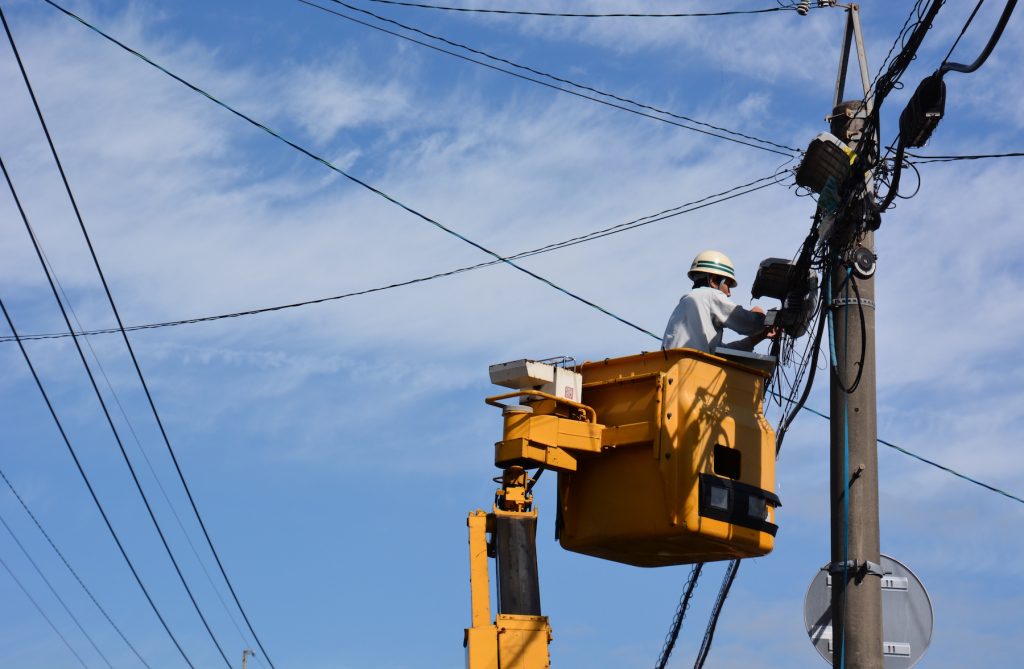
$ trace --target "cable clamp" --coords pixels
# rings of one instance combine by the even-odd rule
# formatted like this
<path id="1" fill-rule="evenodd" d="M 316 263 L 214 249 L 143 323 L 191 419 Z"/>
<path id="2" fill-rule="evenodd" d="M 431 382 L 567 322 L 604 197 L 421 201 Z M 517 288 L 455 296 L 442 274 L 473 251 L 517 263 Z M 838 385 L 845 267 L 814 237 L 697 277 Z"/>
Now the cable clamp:
<path id="1" fill-rule="evenodd" d="M 862 305 L 872 309 L 876 309 L 876 304 L 874 300 L 862 298 L 834 298 L 831 303 L 832 308 L 851 305 Z"/>
<path id="2" fill-rule="evenodd" d="M 829 572 L 834 574 L 846 572 L 859 577 L 870 575 L 882 577 L 885 573 L 881 565 L 870 561 L 862 561 L 850 560 L 845 562 L 834 562 L 830 564 L 828 568 Z"/>

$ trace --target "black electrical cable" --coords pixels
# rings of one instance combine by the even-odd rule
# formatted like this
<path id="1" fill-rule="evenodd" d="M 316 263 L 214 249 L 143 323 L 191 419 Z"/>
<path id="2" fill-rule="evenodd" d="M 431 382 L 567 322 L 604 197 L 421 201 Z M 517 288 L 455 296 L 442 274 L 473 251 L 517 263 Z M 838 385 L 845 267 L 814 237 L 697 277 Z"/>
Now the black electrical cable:
<path id="1" fill-rule="evenodd" d="M 89 337 L 84 339 L 109 393 L 118 409 L 122 418 L 127 426 L 139 453 L 142 457 L 170 511 L 218 600 L 237 631 L 244 647 L 251 646 L 250 641 L 245 636 L 221 594 L 220 589 L 215 584 L 205 562 L 201 557 L 189 533 L 186 529 L 159 476 L 140 440 L 131 419 L 124 407 L 116 390 L 111 382 L 104 366 Z M 49 268 L 59 291 L 79 331 L 84 330 L 72 303 L 65 290 L 52 264 L 43 250 L 43 258 Z M 256 655 L 256 661 L 263 665 L 262 659 Z"/>
<path id="2" fill-rule="evenodd" d="M 776 446 L 776 458 L 778 458 L 784 438 L 796 416 L 803 408 L 809 396 L 817 370 L 817 360 L 820 353 L 821 342 L 826 324 L 827 318 L 824 310 L 830 308 L 830 304 L 824 301 L 827 295 L 827 290 L 823 284 L 821 292 L 823 303 L 820 317 L 812 348 L 812 355 L 809 367 L 808 377 L 801 395 L 795 406 L 786 415 L 781 425 L 777 431 Z"/>
<path id="3" fill-rule="evenodd" d="M 977 58 L 969 65 L 945 61 L 943 62 L 938 71 L 940 75 L 946 72 L 951 71 L 962 73 L 972 73 L 981 67 L 985 62 L 1000 39 L 1011 14 L 1015 7 L 1017 0 L 1008 0 L 993 32 L 984 48 Z"/>
<path id="4" fill-rule="evenodd" d="M 785 156 L 800 153 L 798 149 L 698 120 L 614 94 L 518 63 L 377 14 L 366 9 L 338 0 L 326 0 L 403 29 L 515 68 L 640 108 L 627 107 L 514 72 L 413 38 L 364 21 L 340 11 L 331 9 L 307 0 L 297 0 L 302 3 L 343 19 L 490 69 L 564 93 L 654 120 L 754 148 Z M 643 109 L 717 131 L 711 132 L 638 110 Z M 784 149 L 787 153 L 734 138 L 739 137 Z M 724 132 L 735 137 L 723 136 L 718 132 Z"/>
<path id="5" fill-rule="evenodd" d="M 936 162 L 950 162 L 968 160 L 974 160 L 998 158 L 1019 157 L 1024 157 L 1024 152 L 1014 152 L 994 154 L 958 155 L 933 156 L 927 155 L 922 155 L 906 152 L 907 156 L 915 159 L 913 162 L 917 164 L 924 164 Z"/>
<path id="6" fill-rule="evenodd" d="M 112 619 L 63 554 L 22 497 L 13 485 L 2 469 L 0 469 L 0 476 L 39 531 L 82 589 L 107 621 L 132 652 L 146 668 L 150 669 L 150 666 L 135 647 L 127 638 L 121 629 Z"/>
<path id="7" fill-rule="evenodd" d="M 847 275 L 847 282 L 852 286 L 858 308 L 861 339 L 861 349 L 859 360 L 855 365 L 858 369 L 853 381 L 849 386 L 845 385 L 836 367 L 832 366 L 833 375 L 837 385 L 841 391 L 847 394 L 851 394 L 856 391 L 862 378 L 867 349 L 867 337 L 866 324 L 864 318 L 864 306 L 861 301 L 856 279 L 851 275 Z M 844 322 L 848 320 L 850 305 L 845 303 L 844 308 L 848 311 L 844 318 Z M 836 290 L 837 294 L 843 287 Z"/>
<path id="8" fill-rule="evenodd" d="M 705 633 L 695 664 L 693 669 L 702 669 L 708 656 L 723 606 L 734 581 L 741 560 L 735 559 L 729 563 Z"/>
<path id="9" fill-rule="evenodd" d="M 507 261 L 538 255 L 565 248 L 665 220 L 733 199 L 776 184 L 774 174 L 666 210 L 565 240 L 507 256 Z M 248 316 L 301 307 L 385 291 L 447 277 L 500 264 L 505 260 L 491 260 L 435 274 L 367 289 L 332 296 L 261 308 L 193 318 L 124 327 L 127 332 L 180 326 Z M 57 339 L 70 337 L 69 332 L 21 335 L 23 340 Z M 102 328 L 75 332 L 81 336 L 89 336 L 120 333 L 120 328 Z M 0 336 L 0 343 L 13 341 L 12 337 Z"/>
<path id="10" fill-rule="evenodd" d="M 972 23 L 977 14 L 986 0 L 978 0 L 974 9 L 969 16 L 947 53 L 942 62 L 944 64 L 947 62 L 962 38 Z"/>
<path id="11" fill-rule="evenodd" d="M 670 18 L 707 17 L 761 14 L 795 10 L 795 6 L 783 6 L 752 10 L 734 10 L 714 12 L 666 13 L 568 13 L 467 7 L 447 6 L 391 0 L 369 0 L 378 3 L 399 6 L 452 12 L 547 17 L 580 18 Z"/>
<path id="12" fill-rule="evenodd" d="M 917 184 L 913 192 L 909 195 L 902 195 L 897 192 L 897 197 L 901 199 L 911 199 L 917 196 L 919 193 L 923 184 L 921 174 L 917 166 L 913 162 L 905 161 L 905 168 L 908 167 L 914 172 L 916 176 Z"/>
<path id="13" fill-rule="evenodd" d="M 654 669 L 665 669 L 673 651 L 693 593 L 704 565 L 701 561 L 694 564 L 689 575 L 683 592 L 676 609 L 670 629 L 667 635 Z"/>
<path id="14" fill-rule="evenodd" d="M 250 622 L 247 614 L 238 597 L 212 541 L 178 461 L 133 348 L 131 344 L 97 255 L 46 122 L 5 17 L 3 24 L 27 89 L 63 183 L 102 285 L 145 395 L 177 473 L 203 534 L 235 602 L 266 660 L 274 669 L 274 665 Z M 136 478 L 136 484 L 175 568 L 210 636 L 229 668 L 231 664 L 214 635 L 193 596 L 166 541 L 139 483 Z M 50 275 L 38 244 L 25 217 L 25 223 L 36 247 L 44 272 Z M 53 296 L 61 306 L 69 331 L 74 331 L 55 287 Z M 118 443 L 135 479 L 135 472 L 118 436 Z M 82 361 L 88 371 L 88 365 L 82 353 Z M 96 396 L 101 397 L 98 387 L 96 387 Z M 108 414 L 112 430 L 114 425 Z"/>
<path id="15" fill-rule="evenodd" d="M 661 339 L 657 335 L 587 299 L 516 263 L 406 204 L 365 181 L 347 172 L 328 160 L 292 141 L 185 80 L 114 38 L 52 0 L 42 0 L 71 18 L 192 90 L 202 95 L 231 113 L 340 175 L 427 223 L 559 292 L 634 329 L 655 339 Z"/>
<path id="16" fill-rule="evenodd" d="M 39 576 L 83 635 L 108 667 L 114 669 L 109 660 L 98 646 L 93 638 L 83 626 L 76 615 L 70 609 L 64 599 L 59 593 L 14 532 L 14 531 L 0 513 L 0 522 Z"/>
<path id="17" fill-rule="evenodd" d="M 33 605 L 37 611 L 44 619 L 78 661 L 85 669 L 89 669 L 87 665 L 78 653 L 71 645 L 68 640 L 47 615 L 37 601 L 32 596 L 27 589 L 16 576 L 4 560 L 0 557 L 0 566 L 3 566 L 14 582 Z"/>
<path id="18" fill-rule="evenodd" d="M 205 628 L 229 669 L 231 664 L 209 626 L 173 554 L 127 453 L 122 440 L 93 374 L 77 336 L 71 336 L 78 354 L 99 403 L 117 444 L 123 459 L 129 470 L 136 488 L 140 495 L 153 525 L 156 530 L 177 574 Z M 73 332 L 72 324 L 41 253 L 41 248 L 21 203 L 2 158 L 0 164 L 6 180 L 42 267 L 45 273 L 54 298 L 57 303 L 69 332 Z M 27 355 L 8 315 L 8 323 L 28 361 Z"/>
<path id="19" fill-rule="evenodd" d="M 191 669 L 195 668 L 157 608 L 149 592 L 144 585 L 134 565 L 129 558 L 100 501 L 77 456 L 48 396 L 20 338 L 17 333 L 11 318 L 1 297 L 0 307 L 26 362 L 65 444 L 68 449 L 87 488 L 118 548 L 149 604 L 179 652 Z"/>

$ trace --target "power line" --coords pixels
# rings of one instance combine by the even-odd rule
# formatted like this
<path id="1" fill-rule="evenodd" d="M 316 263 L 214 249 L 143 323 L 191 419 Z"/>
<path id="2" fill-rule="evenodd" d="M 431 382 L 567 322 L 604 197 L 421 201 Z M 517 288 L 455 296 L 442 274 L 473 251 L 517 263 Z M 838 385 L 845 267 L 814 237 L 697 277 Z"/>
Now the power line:
<path id="1" fill-rule="evenodd" d="M 878 438 L 878 443 L 898 451 L 913 458 L 974 484 L 1020 503 L 1024 504 L 1024 498 L 1012 494 L 1001 489 L 981 481 L 931 460 L 906 449 L 884 439 Z M 830 420 L 830 416 L 810 407 L 802 407 L 811 413 L 827 420 Z"/>
<path id="2" fill-rule="evenodd" d="M 250 645 L 214 581 L 182 521 L 146 451 L 143 447 L 132 422 L 106 372 L 105 368 L 90 339 L 86 337 L 85 341 L 109 392 L 123 419 L 128 428 L 134 442 L 184 537 L 218 600 L 237 631 L 244 647 Z M 46 254 L 42 252 L 43 259 L 49 267 L 58 289 L 80 331 L 84 328 L 52 264 Z M 256 658 L 262 665 L 262 659 Z M 67 332 L 62 334 L 70 336 Z"/>
<path id="3" fill-rule="evenodd" d="M 82 666 L 86 669 L 89 667 L 71 645 L 67 639 L 60 631 L 25 587 L 2 558 L 0 558 L 0 566 L 3 566 L 6 571 L 44 619 Z"/>
<path id="4" fill-rule="evenodd" d="M 260 649 L 272 669 L 274 665 L 250 622 L 247 614 L 239 599 L 216 550 L 181 468 L 133 348 L 125 331 L 123 323 L 71 187 L 27 73 L 8 25 L 4 18 L 4 26 L 25 84 L 33 103 L 37 115 L 94 264 L 146 398 L 179 478 L 205 538 L 232 596 Z M 229 668 L 231 664 L 209 626 L 190 590 L 167 543 L 140 485 L 112 421 L 107 414 L 108 420 L 138 488 L 160 537 L 185 588 L 210 636 Z M 37 252 L 44 271 L 50 276 L 39 245 L 31 229 L 27 217 L 23 218 Z M 53 294 L 64 315 L 69 331 L 74 331 L 55 288 Z M 82 353 L 82 361 L 88 372 L 88 365 Z M 97 386 L 95 394 L 102 399 Z M 108 412 L 104 404 L 104 413 Z"/>
<path id="5" fill-rule="evenodd" d="M 1015 152 L 992 154 L 960 155 L 947 155 L 943 156 L 923 155 L 906 152 L 907 157 L 915 158 L 912 164 L 923 164 L 939 162 L 948 162 L 968 160 L 974 160 L 998 158 L 1019 157 L 1024 157 L 1024 152 Z"/>
<path id="6" fill-rule="evenodd" d="M 493 256 L 497 259 L 489 264 L 506 263 L 527 274 L 627 325 L 659 341 L 661 337 L 606 310 L 575 295 L 501 256 L 476 244 L 421 213 L 410 208 L 366 183 L 350 175 L 317 154 L 294 143 L 199 88 L 167 70 L 142 54 L 114 38 L 52 0 L 43 1 L 106 39 L 158 69 L 182 84 L 205 97 L 239 117 L 352 181 L 411 213 Z M 984 484 L 979 484 L 1021 501 L 1015 497 Z M 250 312 L 240 312 L 225 317 L 244 315 Z M 292 305 L 284 305 L 278 308 L 287 308 Z M 207 319 L 192 319 L 196 322 Z M 814 412 L 809 406 L 804 409 Z M 458 273 L 458 269 L 450 273 Z"/>
<path id="7" fill-rule="evenodd" d="M 517 73 L 416 39 L 306 0 L 297 0 L 302 3 L 352 22 L 501 73 L 564 93 L 664 123 L 777 154 L 789 156 L 801 152 L 798 149 L 681 115 L 608 92 L 530 67 L 394 20 L 339 0 L 329 1 L 378 20 L 510 66 L 528 72 L 639 108 L 635 109 Z M 739 137 L 784 149 L 787 153 L 734 138 Z M 640 111 L 644 109 L 676 119 L 676 121 Z M 690 123 L 717 131 L 713 132 L 685 124 Z M 724 136 L 718 133 L 726 133 L 735 137 Z"/>
<path id="8" fill-rule="evenodd" d="M 972 23 L 978 12 L 981 8 L 985 0 L 979 0 L 953 43 L 949 49 L 946 55 L 943 59 L 942 64 L 945 64 L 953 53 L 956 47 Z"/>
<path id="9" fill-rule="evenodd" d="M 19 539 L 5 519 L 0 514 L 0 524 L 2 524 L 21 551 L 54 596 L 78 628 L 106 665 L 111 669 L 114 669 L 109 660 L 97 645 L 91 635 L 84 628 L 78 618 L 72 611 L 39 566 Z"/>
<path id="10" fill-rule="evenodd" d="M 150 666 L 135 647 L 126 637 L 120 628 L 111 618 L 107 612 L 100 604 L 89 588 L 85 584 L 77 572 L 71 565 L 44 528 L 36 516 L 15 488 L 1 468 L 0 476 L 40 532 L 71 574 L 103 616 L 115 631 L 144 666 L 150 669 Z"/>
<path id="11" fill-rule="evenodd" d="M 729 563 L 717 597 L 703 638 L 694 669 L 702 669 L 708 656 L 722 609 L 736 576 L 740 562 L 738 558 Z"/>
<path id="12" fill-rule="evenodd" d="M 151 506 L 135 470 L 127 453 L 121 438 L 77 337 L 71 337 L 112 434 L 153 525 L 196 612 L 229 669 L 231 665 L 208 623 L 188 585 Z M 0 157 L 0 165 L 29 236 L 45 273 L 53 295 L 69 331 L 73 331 L 69 317 L 56 289 L 51 275 L 42 257 L 41 248 L 20 201 L 5 165 Z M 8 315 L 8 324 L 17 339 L 17 333 Z M 28 361 L 27 353 L 19 339 L 22 351 Z"/>
<path id="13" fill-rule="evenodd" d="M 369 0 L 377 3 L 400 6 L 454 12 L 548 17 L 589 18 L 669 18 L 710 17 L 761 14 L 795 10 L 795 6 L 783 6 L 751 10 L 736 10 L 712 12 L 664 13 L 572 13 L 480 8 L 447 6 L 408 2 L 396 0 Z"/>
<path id="14" fill-rule="evenodd" d="M 46 392 L 23 343 L 17 335 L 17 331 L 1 297 L 0 308 L 16 340 L 28 367 L 68 450 L 74 460 L 76 467 L 119 550 L 151 608 L 179 652 L 191 669 L 195 669 L 195 665 L 191 661 L 170 629 L 166 621 L 155 604 L 148 590 L 143 583 L 134 565 L 128 556 L 125 549 L 82 466 L 80 461 Z M 7 177 L 6 167 L 3 172 Z"/>
<path id="15" fill-rule="evenodd" d="M 448 234 L 579 302 L 584 304 L 644 334 L 660 339 L 651 332 L 585 298 L 518 264 L 419 211 L 361 179 L 347 172 L 328 160 L 292 141 L 261 123 L 173 73 L 64 8 L 52 0 L 43 0 L 48 4 L 125 50 L 228 111 L 349 180 Z"/>
<path id="16" fill-rule="evenodd" d="M 674 615 L 673 622 L 667 635 L 657 662 L 654 669 L 665 669 L 674 648 L 694 590 L 704 565 L 702 562 L 697 562 L 692 568 L 683 592 Z"/>
<path id="17" fill-rule="evenodd" d="M 540 255 L 672 218 L 739 197 L 776 184 L 776 173 L 657 213 L 558 242 L 514 254 L 505 258 L 512 260 Z M 500 264 L 502 260 L 491 260 L 439 273 L 367 289 L 337 295 L 274 306 L 201 317 L 130 326 L 124 327 L 127 332 L 179 326 L 254 315 L 324 303 L 375 293 L 425 282 Z M 69 332 L 38 334 L 21 334 L 22 340 L 60 339 L 72 336 Z M 102 328 L 75 332 L 80 336 L 89 336 L 118 333 L 120 328 Z M 13 341 L 13 337 L 0 336 L 0 343 Z"/>

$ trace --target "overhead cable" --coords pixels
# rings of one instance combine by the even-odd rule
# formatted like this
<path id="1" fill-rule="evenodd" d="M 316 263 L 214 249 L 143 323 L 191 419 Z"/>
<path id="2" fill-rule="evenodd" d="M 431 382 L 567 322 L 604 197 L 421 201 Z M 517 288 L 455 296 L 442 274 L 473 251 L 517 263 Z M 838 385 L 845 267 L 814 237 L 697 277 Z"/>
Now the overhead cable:
<path id="1" fill-rule="evenodd" d="M 694 665 L 694 669 L 702 669 L 708 656 L 722 609 L 736 576 L 740 562 L 740 559 L 733 559 L 728 565 L 717 597 Z"/>
<path id="2" fill-rule="evenodd" d="M 958 35 L 949 49 L 946 55 L 943 59 L 943 65 L 947 62 L 962 38 L 972 23 L 978 12 L 984 4 L 985 0 L 978 0 L 974 9 L 961 29 Z"/>
<path id="3" fill-rule="evenodd" d="M 676 18 L 730 16 L 738 15 L 761 14 L 796 10 L 795 6 L 783 6 L 750 10 L 732 10 L 713 12 L 657 13 L 569 13 L 470 7 L 446 6 L 422 3 L 407 2 L 396 0 L 369 0 L 382 4 L 454 12 L 549 17 L 590 18 Z"/>
<path id="4" fill-rule="evenodd" d="M 116 390 L 111 382 L 101 359 L 92 344 L 91 338 L 85 338 L 85 342 L 109 393 L 118 409 L 121 416 L 127 426 L 138 451 L 157 485 L 159 490 L 197 562 L 226 614 L 237 631 L 244 647 L 252 645 L 240 628 L 235 616 L 229 608 L 204 561 L 198 551 L 175 506 L 172 502 L 136 431 L 133 423 L 124 407 Z M 52 264 L 44 251 L 40 248 L 44 261 L 47 265 L 59 291 L 64 300 L 79 331 L 83 330 L 82 324 Z M 257 656 L 257 662 L 263 664 L 262 659 Z M 72 336 L 65 331 L 64 336 Z M 121 332 L 117 328 L 112 332 Z M 23 334 L 22 341 L 27 340 Z"/>
<path id="5" fill-rule="evenodd" d="M 931 460 L 906 449 L 884 439 L 878 438 L 877 442 L 918 460 L 962 479 L 1015 501 L 1024 504 L 1024 498 L 1023 498 L 981 481 Z M 804 409 L 815 415 L 830 421 L 830 416 L 805 405 Z"/>
<path id="6" fill-rule="evenodd" d="M 261 123 L 173 73 L 58 4 L 52 0 L 43 1 L 132 54 L 194 91 L 202 95 L 221 107 L 347 179 L 444 232 L 510 266 L 524 274 L 644 334 L 660 339 L 657 335 L 587 299 L 516 263 L 406 204 L 365 181 L 347 172 L 328 160 L 292 141 Z"/>
<path id="7" fill-rule="evenodd" d="M 352 22 L 490 69 L 564 93 L 647 118 L 743 145 L 786 156 L 799 153 L 798 149 L 712 124 L 643 103 L 528 66 L 507 59 L 394 20 L 340 0 L 326 0 L 341 6 L 417 34 L 542 77 L 621 102 L 638 108 L 628 107 L 514 72 L 437 46 L 362 20 L 340 11 L 325 7 L 309 0 L 297 0 L 304 4 Z M 741 140 L 737 137 L 783 149 L 785 152 Z M 641 108 L 670 117 L 676 121 L 642 111 Z M 710 131 L 688 125 L 688 123 L 712 129 Z"/>
<path id="8" fill-rule="evenodd" d="M 665 640 L 657 662 L 654 669 L 665 669 L 673 651 L 694 590 L 704 565 L 701 561 L 693 565 L 673 618 L 672 624 Z"/>
<path id="9" fill-rule="evenodd" d="M 78 618 L 71 610 L 65 601 L 19 539 L 5 519 L 0 513 L 0 522 L 39 576 L 86 639 L 107 666 L 111 669 L 114 669 L 109 660 L 98 646 L 93 638 L 82 625 Z"/>
<path id="10" fill-rule="evenodd" d="M 20 494 L 15 488 L 3 470 L 0 468 L 0 476 L 39 531 L 76 581 L 117 634 L 145 667 L 150 669 L 150 665 L 128 639 L 120 628 L 113 620 L 65 557 L 63 553 L 57 546 Z"/>
<path id="11" fill-rule="evenodd" d="M 273 669 L 274 665 L 250 622 L 248 615 L 239 600 L 203 520 L 170 441 L 163 422 L 160 416 L 136 355 L 125 330 L 124 325 L 79 208 L 28 75 L 5 17 L 4 26 L 22 76 L 63 183 L 108 301 L 150 408 L 184 490 L 204 536 L 225 581 L 242 615 L 266 660 Z M 136 484 L 178 574 L 203 623 L 228 666 L 231 665 L 194 599 L 191 592 L 165 539 L 140 485 L 136 478 Z M 40 248 L 25 217 L 25 223 L 38 253 L 44 272 L 50 275 Z M 74 331 L 55 288 L 54 297 L 61 306 L 69 331 Z M 118 443 L 135 479 L 135 473 L 118 436 Z M 88 371 L 88 365 L 82 353 L 82 361 Z M 110 425 L 116 436 L 116 430 L 111 420 Z"/>
<path id="12" fill-rule="evenodd" d="M 948 155 L 942 156 L 926 155 L 922 155 L 906 152 L 906 156 L 914 158 L 913 164 L 923 164 L 939 162 L 948 162 L 968 160 L 973 160 L 1014 157 L 1024 157 L 1024 152 L 1014 152 L 994 154 L 958 155 Z"/>
<path id="13" fill-rule="evenodd" d="M 89 669 L 87 665 L 82 658 L 71 645 L 66 637 L 59 630 L 35 599 L 16 576 L 4 560 L 0 557 L 0 564 L 7 572 L 15 583 L 61 640 L 68 649 L 85 669 Z"/>
<path id="14" fill-rule="evenodd" d="M 1000 39 L 1011 14 L 1015 8 L 1017 0 L 1008 0 L 994 30 L 984 48 L 975 60 L 969 64 L 963 64 L 948 61 L 948 55 L 938 70 L 939 74 L 951 71 L 962 73 L 973 73 L 983 65 Z M 971 19 L 966 23 L 969 25 L 974 16 L 972 12 Z"/>
<path id="15" fill-rule="evenodd" d="M 126 451 L 122 440 L 93 374 L 77 336 L 73 336 L 72 339 L 89 380 L 125 463 L 129 470 L 136 488 L 146 508 L 151 521 L 179 578 L 210 637 L 229 669 L 231 665 L 206 620 L 185 579 L 154 513 Z M 69 317 L 56 289 L 49 271 L 42 259 L 41 248 L 21 203 L 2 158 L 0 158 L 0 165 L 15 202 L 45 273 L 53 295 L 57 303 L 69 331 L 73 331 Z M 27 364 L 34 371 L 25 348 L 6 309 L 0 301 L 9 326 L 17 341 Z M 37 384 L 42 392 L 43 388 L 37 376 Z M 77 455 L 72 452 L 73 457 L 78 465 Z M 53 418 L 57 420 L 56 413 L 52 412 Z M 66 441 L 66 445 L 71 448 L 70 441 Z M 84 470 L 79 468 L 80 473 L 84 476 Z M 98 502 L 98 498 L 94 497 L 94 501 Z"/>
<path id="16" fill-rule="evenodd" d="M 82 466 L 80 461 L 70 441 L 28 354 L 23 342 L 19 338 L 10 315 L 1 297 L 0 299 L 0 309 L 3 313 L 8 325 L 15 337 L 20 350 L 64 442 L 75 463 L 76 467 L 119 550 L 143 593 L 147 601 L 180 654 L 191 669 L 195 667 L 174 635 L 157 607 L 125 549 Z"/>
<path id="17" fill-rule="evenodd" d="M 399 206 L 420 218 L 454 235 L 459 235 L 416 211 L 409 208 L 382 192 L 348 174 L 325 159 L 279 135 L 267 127 L 213 97 L 208 93 L 179 77 L 86 21 L 77 15 L 61 6 L 52 0 L 42 0 L 61 12 L 120 47 L 222 107 L 292 147 L 367 189 Z M 659 341 L 661 337 L 622 318 L 559 287 L 489 250 L 484 251 L 496 258 L 495 264 L 504 262 L 535 278 L 625 324 Z M 985 487 L 1008 496 L 1018 501 L 1024 501 L 988 485 L 979 483 Z M 827 418 L 829 417 L 806 406 L 802 408 Z M 978 482 L 948 469 L 952 473 L 977 483 Z M 475 247 L 475 243 L 459 237 Z M 893 446 L 887 442 L 879 440 L 881 444 Z M 925 459 L 919 458 L 928 463 L 933 464 Z"/>
<path id="18" fill-rule="evenodd" d="M 775 185 L 777 175 L 773 174 L 663 211 L 565 240 L 514 254 L 505 258 L 512 260 L 543 254 L 630 230 L 714 205 Z M 491 260 L 439 273 L 367 289 L 321 298 L 274 306 L 201 317 L 129 326 L 124 327 L 127 332 L 193 324 L 254 315 L 335 301 L 412 285 L 500 264 L 503 260 Z M 68 331 L 63 333 L 21 334 L 22 341 L 65 338 L 72 336 Z M 118 333 L 120 328 L 102 328 L 90 330 L 80 330 L 75 333 L 80 336 L 91 336 Z M 0 343 L 13 341 L 13 337 L 0 336 Z"/>

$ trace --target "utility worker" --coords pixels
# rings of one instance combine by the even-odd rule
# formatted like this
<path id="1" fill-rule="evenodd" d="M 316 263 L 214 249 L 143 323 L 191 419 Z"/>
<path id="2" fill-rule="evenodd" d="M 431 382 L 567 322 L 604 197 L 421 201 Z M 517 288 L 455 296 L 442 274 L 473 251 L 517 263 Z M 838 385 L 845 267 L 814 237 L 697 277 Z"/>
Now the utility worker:
<path id="1" fill-rule="evenodd" d="M 731 260 L 723 253 L 711 249 L 700 253 L 694 258 L 687 276 L 694 282 L 692 291 L 683 296 L 671 315 L 663 339 L 663 349 L 689 348 L 711 353 L 722 344 L 723 330 L 727 328 L 747 337 L 724 345 L 728 348 L 750 351 L 758 343 L 772 334 L 765 327 L 765 313 L 760 307 L 754 307 L 749 310 L 730 301 L 731 289 L 736 287 L 735 273 Z"/>

